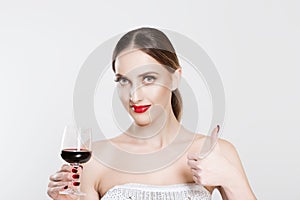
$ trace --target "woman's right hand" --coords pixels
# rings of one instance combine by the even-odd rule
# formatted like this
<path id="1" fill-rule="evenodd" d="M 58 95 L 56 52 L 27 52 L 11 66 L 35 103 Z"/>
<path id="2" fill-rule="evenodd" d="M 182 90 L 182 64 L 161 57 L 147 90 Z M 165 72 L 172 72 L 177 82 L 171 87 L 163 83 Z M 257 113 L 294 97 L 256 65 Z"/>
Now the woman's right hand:
<path id="1" fill-rule="evenodd" d="M 71 186 L 72 182 L 72 173 L 75 173 L 71 171 L 73 170 L 80 170 L 80 168 L 78 169 L 73 169 L 72 166 L 65 164 L 64 164 L 59 171 L 54 174 L 50 176 L 50 181 L 48 185 L 48 189 L 47 192 L 50 197 L 55 200 L 75 200 L 79 199 L 79 197 L 74 195 L 71 195 L 59 194 L 59 192 L 64 190 Z"/>

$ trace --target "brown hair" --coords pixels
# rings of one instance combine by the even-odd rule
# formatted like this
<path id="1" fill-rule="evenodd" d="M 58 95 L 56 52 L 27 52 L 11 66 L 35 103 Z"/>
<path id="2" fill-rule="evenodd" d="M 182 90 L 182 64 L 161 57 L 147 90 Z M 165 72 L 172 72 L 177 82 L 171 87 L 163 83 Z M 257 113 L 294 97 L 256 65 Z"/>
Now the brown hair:
<path id="1" fill-rule="evenodd" d="M 161 31 L 154 28 L 140 28 L 130 31 L 123 36 L 121 38 L 118 42 L 114 50 L 112 58 L 112 68 L 115 73 L 115 61 L 117 57 L 123 50 L 132 48 L 133 49 L 138 49 L 149 55 L 161 64 L 169 67 L 166 67 L 167 70 L 173 73 L 176 69 L 180 68 L 178 58 L 172 45 L 170 41 L 166 35 Z M 172 91 L 171 102 L 173 112 L 177 120 L 180 121 L 182 112 L 182 99 L 180 93 L 178 89 Z"/>

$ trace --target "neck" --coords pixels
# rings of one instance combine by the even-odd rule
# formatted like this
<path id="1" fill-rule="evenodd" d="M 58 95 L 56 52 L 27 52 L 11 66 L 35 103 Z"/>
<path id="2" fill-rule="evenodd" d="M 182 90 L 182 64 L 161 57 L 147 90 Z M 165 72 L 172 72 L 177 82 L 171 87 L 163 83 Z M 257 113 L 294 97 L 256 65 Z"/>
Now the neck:
<path id="1" fill-rule="evenodd" d="M 139 126 L 135 124 L 132 124 L 129 128 L 127 132 L 131 136 L 134 138 L 134 142 L 138 143 L 136 144 L 146 145 L 157 150 L 164 148 L 166 146 L 171 143 L 174 138 L 175 138 L 179 131 L 181 126 L 179 122 L 177 120 L 172 111 L 164 115 L 162 115 L 150 124 L 145 126 Z"/>

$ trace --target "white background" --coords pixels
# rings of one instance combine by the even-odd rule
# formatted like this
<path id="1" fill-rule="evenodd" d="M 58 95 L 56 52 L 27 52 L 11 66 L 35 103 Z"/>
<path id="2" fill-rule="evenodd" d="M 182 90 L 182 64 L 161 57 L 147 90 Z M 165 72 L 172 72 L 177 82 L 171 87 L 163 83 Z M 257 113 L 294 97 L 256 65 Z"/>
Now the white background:
<path id="1" fill-rule="evenodd" d="M 2 152 L 0 174 L 1 199 L 48 199 L 46 192 L 49 175 L 55 172 L 63 162 L 59 156 L 60 139 L 64 125 L 72 121 L 72 97 L 74 84 L 82 63 L 95 48 L 110 37 L 137 27 L 148 26 L 173 30 L 192 38 L 205 50 L 214 62 L 222 78 L 225 89 L 227 104 L 226 120 L 222 137 L 232 142 L 238 150 L 254 192 L 259 199 L 300 199 L 298 185 L 300 181 L 299 146 L 299 115 L 300 109 L 299 78 L 300 26 L 299 1 L 291 1 L 195 1 L 191 2 L 157 1 L 111 1 L 107 2 L 95 1 L 2 1 L 0 3 L 0 80 L 1 102 L 0 106 L 1 140 L 0 147 Z M 218 200 L 217 193 L 214 198 Z"/>

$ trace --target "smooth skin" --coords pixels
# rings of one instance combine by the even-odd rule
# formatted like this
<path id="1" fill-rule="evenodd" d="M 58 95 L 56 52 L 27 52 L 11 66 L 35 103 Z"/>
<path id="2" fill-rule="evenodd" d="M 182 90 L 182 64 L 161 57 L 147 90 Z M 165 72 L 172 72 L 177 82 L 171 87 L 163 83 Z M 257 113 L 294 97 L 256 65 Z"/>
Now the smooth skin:
<path id="1" fill-rule="evenodd" d="M 230 142 L 218 138 L 218 134 L 219 128 L 217 127 L 212 131 L 210 139 L 211 143 L 210 153 L 205 158 L 200 158 L 199 154 L 207 137 L 202 134 L 194 133 L 184 130 L 179 134 L 186 134 L 187 138 L 192 135 L 195 136 L 193 142 L 182 139 L 178 145 L 191 143 L 187 150 L 183 153 L 181 157 L 169 166 L 151 173 L 135 174 L 118 171 L 106 166 L 92 157 L 90 161 L 84 165 L 84 169 L 80 177 L 81 183 L 81 188 L 87 195 L 80 199 L 99 200 L 110 189 L 115 186 L 127 183 L 139 183 L 153 185 L 169 185 L 183 183 L 196 183 L 202 185 L 211 193 L 215 189 L 219 190 L 224 200 L 252 200 L 256 199 L 251 189 L 237 152 L 235 148 Z M 93 149 L 101 150 L 103 142 L 110 142 L 120 148 L 132 153 L 148 153 L 157 151 L 169 145 L 176 136 L 181 125 L 174 116 L 170 102 L 171 92 L 180 80 L 181 70 L 178 69 L 165 80 L 164 84 L 154 84 L 165 76 L 158 76 L 165 72 L 160 72 L 155 78 L 147 76 L 140 76 L 139 70 L 141 66 L 145 66 L 160 65 L 157 61 L 150 56 L 138 50 L 118 56 L 116 63 L 116 73 L 127 78 L 118 83 L 120 99 L 134 121 L 135 127 L 132 126 L 126 131 L 131 133 L 131 135 L 124 133 L 116 137 L 106 141 L 98 141 L 93 144 Z M 58 192 L 64 190 L 65 185 L 69 185 L 72 178 L 72 168 L 68 165 L 63 165 L 59 171 L 50 177 L 50 181 L 48 187 L 48 193 L 51 198 L 57 200 L 74 200 L 79 198 L 75 196 L 65 195 L 60 195 Z M 131 104 L 142 105 L 151 105 L 150 109 L 158 105 L 160 109 L 152 115 L 149 114 L 149 110 L 142 114 L 133 112 L 130 108 Z M 157 130 L 157 134 L 147 140 L 139 138 L 139 133 L 147 134 L 147 130 Z M 156 127 L 163 119 L 165 123 L 159 131 Z M 152 73 L 158 68 L 151 68 Z M 141 81 L 134 82 L 139 79 Z"/>

